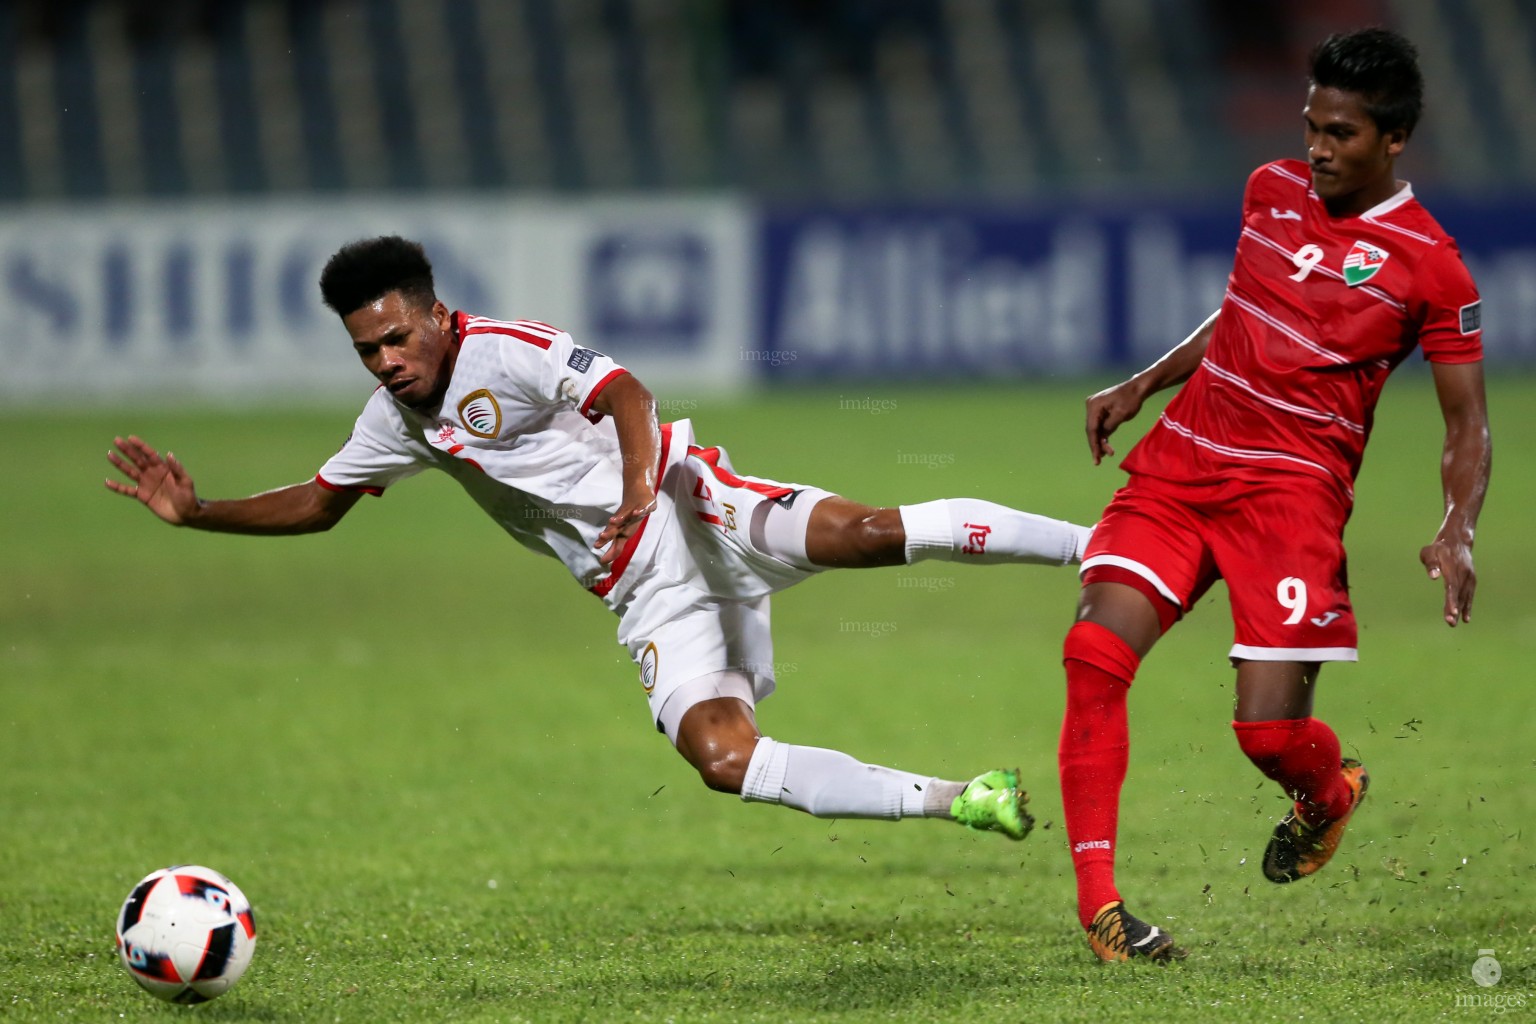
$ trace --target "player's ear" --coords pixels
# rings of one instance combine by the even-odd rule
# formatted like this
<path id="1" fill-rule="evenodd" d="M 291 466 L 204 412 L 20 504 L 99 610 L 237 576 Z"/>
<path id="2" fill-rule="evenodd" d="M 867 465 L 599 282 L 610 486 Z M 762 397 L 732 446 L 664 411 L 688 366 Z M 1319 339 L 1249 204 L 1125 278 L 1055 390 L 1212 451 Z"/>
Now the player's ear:
<path id="1" fill-rule="evenodd" d="M 1388 156 L 1395 158 L 1401 154 L 1405 147 L 1409 137 L 1406 130 L 1399 128 L 1385 133 L 1386 151 Z"/>
<path id="2" fill-rule="evenodd" d="M 434 301 L 431 312 L 436 324 L 440 330 L 446 331 L 450 330 L 452 313 L 440 299 Z"/>

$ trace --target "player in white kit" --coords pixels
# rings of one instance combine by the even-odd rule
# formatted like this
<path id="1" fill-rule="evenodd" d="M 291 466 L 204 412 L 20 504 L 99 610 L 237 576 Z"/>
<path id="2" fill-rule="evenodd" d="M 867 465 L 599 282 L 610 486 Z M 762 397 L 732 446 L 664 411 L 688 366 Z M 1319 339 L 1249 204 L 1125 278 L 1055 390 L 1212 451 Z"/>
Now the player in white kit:
<path id="1" fill-rule="evenodd" d="M 658 424 L 654 397 L 636 378 L 605 355 L 576 345 L 569 334 L 538 321 L 501 321 L 450 311 L 435 296 L 430 263 L 419 244 L 392 236 L 353 242 L 333 255 L 320 278 L 323 297 L 342 319 L 363 364 L 380 382 L 344 445 L 311 480 L 234 501 L 200 501 L 185 467 L 136 437 L 118 438 L 110 458 L 129 480 L 105 482 L 173 525 L 250 534 L 295 534 L 329 529 L 360 499 L 430 467 L 448 472 L 518 543 L 557 559 L 619 616 L 618 636 L 638 666 L 654 722 L 710 787 L 753 801 L 784 804 L 820 817 L 941 817 L 1022 840 L 1033 824 L 1016 771 L 998 769 L 963 783 L 869 765 L 841 752 L 780 742 L 759 734 L 753 709 L 774 687 L 769 595 L 827 568 L 901 565 L 928 558 L 982 563 L 1023 562 L 1064 565 L 1080 560 L 1089 529 L 972 498 L 875 509 L 812 487 L 736 475 L 724 450 L 697 445 L 689 420 Z"/>

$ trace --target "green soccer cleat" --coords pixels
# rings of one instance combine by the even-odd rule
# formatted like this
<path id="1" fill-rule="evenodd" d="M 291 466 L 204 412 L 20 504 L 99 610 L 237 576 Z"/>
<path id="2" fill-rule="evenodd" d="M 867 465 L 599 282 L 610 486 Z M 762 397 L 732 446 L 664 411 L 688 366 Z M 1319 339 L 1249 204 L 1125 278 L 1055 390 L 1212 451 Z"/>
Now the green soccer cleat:
<path id="1" fill-rule="evenodd" d="M 1341 818 L 1308 824 L 1301 815 L 1300 805 L 1293 807 L 1276 826 L 1265 852 L 1262 867 L 1264 875 L 1272 882 L 1284 884 L 1309 876 L 1327 864 L 1337 850 L 1348 823 L 1365 797 L 1370 781 L 1369 774 L 1359 761 L 1346 757 L 1341 764 L 1341 773 L 1351 793 L 1351 803 Z"/>
<path id="2" fill-rule="evenodd" d="M 1014 840 L 1023 840 L 1033 828 L 1034 820 L 1027 810 L 1028 794 L 1019 787 L 1018 771 L 998 769 L 982 774 L 970 782 L 962 793 L 953 800 L 950 810 L 954 820 L 972 829 L 999 832 Z"/>
<path id="3" fill-rule="evenodd" d="M 1156 926 L 1144 922 L 1130 914 L 1120 900 L 1106 904 L 1097 911 L 1087 931 L 1089 945 L 1100 959 L 1109 962 L 1143 959 L 1161 963 L 1187 957 L 1187 952 L 1176 945 L 1173 938 Z"/>

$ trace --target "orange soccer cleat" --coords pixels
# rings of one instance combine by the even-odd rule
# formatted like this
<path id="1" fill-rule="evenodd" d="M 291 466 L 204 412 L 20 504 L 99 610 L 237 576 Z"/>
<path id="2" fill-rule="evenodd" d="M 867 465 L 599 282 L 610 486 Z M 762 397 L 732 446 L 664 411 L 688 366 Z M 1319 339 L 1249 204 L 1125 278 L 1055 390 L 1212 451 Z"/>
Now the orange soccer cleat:
<path id="1" fill-rule="evenodd" d="M 1337 819 L 1323 821 L 1315 825 L 1306 823 L 1299 803 L 1277 824 L 1265 852 L 1262 868 L 1266 878 L 1275 883 L 1288 883 L 1313 874 L 1327 864 L 1337 850 L 1348 822 L 1365 797 L 1369 784 L 1369 774 L 1358 760 L 1344 758 L 1341 768 L 1344 779 L 1351 791 L 1352 801 L 1347 811 Z"/>
<path id="2" fill-rule="evenodd" d="M 1121 961 L 1140 959 L 1162 962 L 1187 957 L 1186 951 L 1176 946 L 1171 935 L 1133 916 L 1127 911 L 1122 900 L 1106 904 L 1097 911 L 1087 931 L 1089 944 L 1095 954 L 1105 961 Z"/>

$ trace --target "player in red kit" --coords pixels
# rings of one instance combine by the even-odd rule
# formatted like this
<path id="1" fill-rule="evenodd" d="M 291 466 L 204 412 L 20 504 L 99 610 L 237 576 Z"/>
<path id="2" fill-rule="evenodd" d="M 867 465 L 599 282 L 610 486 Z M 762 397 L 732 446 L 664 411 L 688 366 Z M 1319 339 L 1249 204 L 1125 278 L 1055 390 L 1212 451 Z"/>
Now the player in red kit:
<path id="1" fill-rule="evenodd" d="M 1262 166 L 1248 178 L 1232 275 L 1221 309 L 1158 363 L 1087 400 L 1087 438 L 1095 463 L 1114 453 L 1107 438 L 1161 388 L 1185 384 L 1122 464 L 1130 479 L 1111 501 L 1085 552 L 1077 620 L 1063 643 L 1068 695 L 1058 755 L 1065 819 L 1077 879 L 1079 917 L 1094 952 L 1104 960 L 1180 957 L 1171 935 L 1129 914 L 1113 879 L 1119 796 L 1128 761 L 1127 693 L 1142 658 L 1218 578 L 1227 580 L 1234 624 L 1235 732 L 1243 752 L 1296 801 L 1271 836 L 1262 862 L 1265 877 L 1280 884 L 1310 875 L 1328 863 L 1370 780 L 1360 763 L 1340 757 L 1339 739 L 1311 710 L 1321 662 L 1356 660 L 1356 624 L 1349 600 L 1342 536 L 1377 399 L 1388 374 L 1418 346 L 1430 362 L 1446 429 L 1441 465 L 1446 515 L 1420 556 L 1430 578 L 1443 581 L 1446 624 L 1468 621 L 1475 588 L 1472 538 L 1491 472 L 1491 446 L 1483 381 L 1478 292 L 1452 241 L 1393 171 L 1422 109 L 1422 81 L 1413 44 L 1387 30 L 1369 29 L 1330 37 L 1313 51 L 1304 117 L 1308 162 L 1285 160 Z"/>

